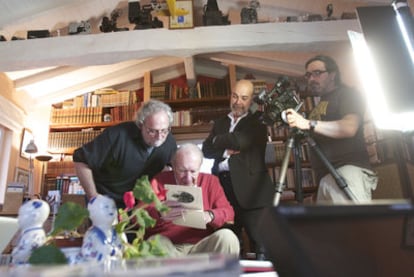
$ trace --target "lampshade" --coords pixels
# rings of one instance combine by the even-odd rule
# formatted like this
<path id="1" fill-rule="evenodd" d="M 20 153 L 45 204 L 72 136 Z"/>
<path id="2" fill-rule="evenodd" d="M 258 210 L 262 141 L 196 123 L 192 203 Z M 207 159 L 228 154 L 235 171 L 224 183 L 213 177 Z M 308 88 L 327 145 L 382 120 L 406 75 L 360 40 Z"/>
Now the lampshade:
<path id="1" fill-rule="evenodd" d="M 30 154 L 37 153 L 38 151 L 36 144 L 35 145 L 34 140 L 30 140 L 29 144 L 26 146 L 25 151 L 25 152 Z"/>
<path id="2" fill-rule="evenodd" d="M 42 162 L 46 162 L 51 160 L 52 158 L 52 156 L 48 155 L 39 155 L 34 158 Z"/>

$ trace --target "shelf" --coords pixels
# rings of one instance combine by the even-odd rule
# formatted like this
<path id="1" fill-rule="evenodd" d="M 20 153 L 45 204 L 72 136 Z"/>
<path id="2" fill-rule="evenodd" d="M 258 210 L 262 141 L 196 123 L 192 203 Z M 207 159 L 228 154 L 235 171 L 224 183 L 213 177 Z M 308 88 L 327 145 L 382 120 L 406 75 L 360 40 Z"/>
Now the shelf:
<path id="1" fill-rule="evenodd" d="M 70 123 L 62 124 L 50 124 L 49 127 L 50 131 L 60 131 L 77 130 L 93 128 L 95 129 L 104 128 L 115 125 L 121 123 L 120 121 L 112 121 L 110 122 L 88 123 L 80 124 L 68 124 Z"/>

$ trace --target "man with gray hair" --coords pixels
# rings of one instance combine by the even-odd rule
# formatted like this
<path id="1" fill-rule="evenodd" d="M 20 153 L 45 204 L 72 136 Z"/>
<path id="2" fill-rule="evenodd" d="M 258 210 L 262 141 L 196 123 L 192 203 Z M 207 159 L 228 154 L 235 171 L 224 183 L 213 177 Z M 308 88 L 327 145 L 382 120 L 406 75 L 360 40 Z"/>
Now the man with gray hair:
<path id="1" fill-rule="evenodd" d="M 203 160 L 203 154 L 200 148 L 194 144 L 184 144 L 179 147 L 172 160 L 173 171 L 163 171 L 156 175 L 151 181 L 152 186 L 159 199 L 165 203 L 171 209 L 165 214 L 161 215 L 151 206 L 147 209 L 151 216 L 157 220 L 156 226 L 146 230 L 146 234 L 147 238 L 157 234 L 161 236 L 162 245 L 167 249 L 169 255 L 174 257 L 198 253 L 219 253 L 230 254 L 238 256 L 240 249 L 238 238 L 232 230 L 226 228 L 222 228 L 226 223 L 230 223 L 234 221 L 234 210 L 228 201 L 217 177 L 211 174 L 205 173 L 201 173 L 200 170 Z M 182 217 L 183 209 L 179 201 L 167 200 L 165 193 L 166 189 L 165 185 L 172 185 L 200 187 L 202 192 L 203 212 L 200 216 L 206 225 L 206 229 L 200 229 L 177 225 L 172 222 Z"/>
<path id="2" fill-rule="evenodd" d="M 166 104 L 157 100 L 150 100 L 142 105 L 137 114 L 135 122 L 130 121 L 106 128 L 103 132 L 94 139 L 76 150 L 73 155 L 73 159 L 80 182 L 89 200 L 101 193 L 114 199 L 118 208 L 124 208 L 123 194 L 133 189 L 137 179 L 144 175 L 151 178 L 157 173 L 163 170 L 170 161 L 173 154 L 177 148 L 176 142 L 170 131 L 173 120 L 171 108 Z"/>

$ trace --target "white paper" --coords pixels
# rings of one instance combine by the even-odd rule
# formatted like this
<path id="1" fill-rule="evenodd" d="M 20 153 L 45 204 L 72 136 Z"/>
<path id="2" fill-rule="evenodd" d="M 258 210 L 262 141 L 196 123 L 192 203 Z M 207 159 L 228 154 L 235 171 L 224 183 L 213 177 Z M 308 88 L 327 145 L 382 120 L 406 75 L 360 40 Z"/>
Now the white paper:
<path id="1" fill-rule="evenodd" d="M 167 190 L 166 197 L 167 200 L 171 200 L 179 202 L 182 206 L 187 209 L 183 211 L 182 217 L 172 222 L 175 224 L 190 227 L 201 229 L 206 229 L 206 224 L 204 218 L 204 213 L 202 197 L 202 191 L 200 187 L 189 186 L 179 185 L 164 185 Z"/>

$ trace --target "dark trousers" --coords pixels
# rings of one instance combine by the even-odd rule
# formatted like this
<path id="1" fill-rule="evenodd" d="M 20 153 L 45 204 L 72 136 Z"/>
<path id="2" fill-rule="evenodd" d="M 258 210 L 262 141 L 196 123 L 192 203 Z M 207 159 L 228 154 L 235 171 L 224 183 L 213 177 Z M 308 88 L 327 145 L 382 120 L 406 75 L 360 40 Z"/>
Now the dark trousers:
<path id="1" fill-rule="evenodd" d="M 242 232 L 243 227 L 246 232 L 254 251 L 257 253 L 264 254 L 264 249 L 260 242 L 260 238 L 258 232 L 258 222 L 262 212 L 264 208 L 250 209 L 246 209 L 240 206 L 233 189 L 233 186 L 229 172 L 221 172 L 219 175 L 219 179 L 228 200 L 233 207 L 235 214 L 235 219 L 234 224 L 231 228 L 239 238 L 241 242 Z M 251 196 L 254 197 L 254 195 Z"/>

